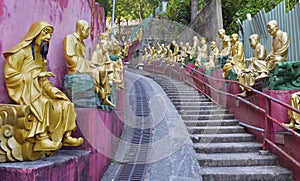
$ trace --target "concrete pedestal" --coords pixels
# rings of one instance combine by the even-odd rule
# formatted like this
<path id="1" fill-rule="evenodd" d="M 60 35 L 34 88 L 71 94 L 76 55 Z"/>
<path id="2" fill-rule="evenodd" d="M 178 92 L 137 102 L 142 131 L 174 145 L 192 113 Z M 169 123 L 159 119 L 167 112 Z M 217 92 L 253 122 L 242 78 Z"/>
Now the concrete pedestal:
<path id="1" fill-rule="evenodd" d="M 92 159 L 90 151 L 80 150 L 59 150 L 56 154 L 50 157 L 34 161 L 19 162 L 9 163 L 0 163 L 0 180 L 5 181 L 38 181 L 63 180 L 67 181 L 82 180 L 90 180 L 89 172 L 90 168 L 89 164 Z"/>
<path id="2" fill-rule="evenodd" d="M 63 79 L 63 91 L 74 104 L 76 108 L 97 108 L 97 101 L 96 94 L 94 90 L 94 86 L 93 79 L 89 74 L 67 74 Z"/>

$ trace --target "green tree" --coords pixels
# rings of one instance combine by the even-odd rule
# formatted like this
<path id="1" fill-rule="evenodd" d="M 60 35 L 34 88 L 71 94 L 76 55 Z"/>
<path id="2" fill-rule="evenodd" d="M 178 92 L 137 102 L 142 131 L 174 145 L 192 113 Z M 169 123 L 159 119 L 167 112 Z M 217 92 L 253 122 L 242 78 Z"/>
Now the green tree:
<path id="1" fill-rule="evenodd" d="M 153 13 L 156 7 L 160 4 L 160 0 L 116 0 L 115 13 L 115 19 L 135 20 L 138 19 L 142 20 L 147 17 L 152 13 Z M 107 17 L 111 17 L 112 13 L 112 4 L 113 0 L 96 0 L 100 5 L 100 6 L 104 7 L 105 11 Z"/>
<path id="2" fill-rule="evenodd" d="M 223 27 L 227 30 L 228 34 L 230 34 L 238 32 L 238 26 L 236 22 L 238 18 L 242 21 L 245 20 L 248 13 L 252 15 L 252 17 L 256 14 L 263 8 L 264 8 L 266 12 L 270 11 L 278 5 L 282 0 L 229 0 L 231 1 L 225 0 L 227 1 L 222 1 Z M 294 7 L 294 5 L 299 1 L 295 0 L 286 0 L 286 7 L 287 11 L 288 11 Z"/>

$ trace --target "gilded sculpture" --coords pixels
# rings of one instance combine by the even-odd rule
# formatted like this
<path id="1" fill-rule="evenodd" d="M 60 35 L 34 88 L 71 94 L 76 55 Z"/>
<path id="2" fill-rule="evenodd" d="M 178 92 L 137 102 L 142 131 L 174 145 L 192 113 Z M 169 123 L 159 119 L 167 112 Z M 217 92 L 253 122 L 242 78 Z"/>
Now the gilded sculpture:
<path id="1" fill-rule="evenodd" d="M 272 51 L 268 54 L 266 58 L 268 70 L 270 71 L 274 70 L 275 67 L 278 62 L 284 62 L 288 60 L 288 50 L 290 41 L 287 33 L 280 30 L 279 30 L 277 21 L 273 20 L 272 20 L 268 22 L 267 26 L 267 30 L 272 37 L 273 35 L 272 47 Z"/>
<path id="2" fill-rule="evenodd" d="M 73 138 L 71 135 L 76 128 L 76 113 L 73 105 L 64 93 L 57 88 L 53 86 L 47 77 L 54 77 L 54 73 L 46 71 L 47 56 L 50 40 L 54 29 L 49 23 L 42 21 L 36 21 L 30 28 L 22 41 L 5 52 L 3 54 L 6 59 L 4 70 L 6 84 L 9 96 L 18 104 L 24 106 L 17 109 L 25 118 L 22 122 L 16 124 L 14 139 L 9 141 L 6 145 L 1 145 L 1 148 L 5 147 L 10 148 L 5 150 L 11 150 L 13 157 L 9 157 L 4 161 L 27 160 L 34 160 L 45 157 L 54 153 L 63 146 L 80 146 L 83 142 L 83 138 Z M 0 143 L 4 144 L 3 139 Z M 28 109 L 27 113 L 24 109 Z M 23 124 L 25 126 L 19 126 Z"/>
<path id="3" fill-rule="evenodd" d="M 249 63 L 249 64 L 248 68 L 244 70 L 238 75 L 238 79 L 240 83 L 249 86 L 254 86 L 255 82 L 260 79 L 268 77 L 268 70 L 267 70 L 265 58 L 266 58 L 266 48 L 260 43 L 260 39 L 259 35 L 256 34 L 252 34 L 249 38 L 251 48 L 254 49 L 253 55 L 251 58 L 247 59 Z M 237 94 L 242 97 L 246 97 L 247 95 L 247 91 L 248 91 L 245 87 L 241 86 L 241 88 L 243 92 L 241 94 Z"/>
<path id="4" fill-rule="evenodd" d="M 220 52 L 220 54 L 218 58 L 218 68 L 223 68 L 225 64 L 226 63 L 228 58 L 229 58 L 231 50 L 231 43 L 230 36 L 226 35 L 226 31 L 224 29 L 220 29 L 218 32 L 219 38 L 223 39 L 222 40 L 222 48 Z"/>
<path id="5" fill-rule="evenodd" d="M 76 30 L 74 33 L 67 35 L 64 39 L 64 54 L 66 61 L 67 66 L 69 71 L 68 72 L 69 74 L 84 73 L 89 74 L 93 77 L 95 89 L 95 92 L 98 94 L 102 101 L 101 103 L 105 105 L 114 106 L 112 107 L 116 106 L 111 102 L 109 100 L 107 93 L 108 91 L 103 86 L 101 76 L 111 73 L 102 68 L 97 67 L 93 62 L 87 60 L 86 55 L 86 49 L 85 44 L 83 40 L 88 38 L 90 28 L 87 21 L 83 20 L 79 20 L 76 24 Z"/>
<path id="6" fill-rule="evenodd" d="M 206 38 L 205 37 L 201 37 L 200 42 L 200 46 L 198 51 L 198 55 L 197 59 L 200 60 L 201 64 L 201 65 L 205 65 L 206 61 L 207 61 L 208 53 L 208 46 L 206 42 Z"/>
<path id="7" fill-rule="evenodd" d="M 230 36 L 226 35 L 226 31 L 224 29 L 220 29 L 218 32 L 219 36 L 223 41 L 223 44 L 220 55 L 223 56 L 229 56 L 231 51 L 231 43 Z"/>
<path id="8" fill-rule="evenodd" d="M 215 41 L 212 41 L 210 44 L 210 53 L 208 57 L 208 60 L 205 65 L 204 64 L 205 69 L 211 69 L 216 67 L 217 63 L 217 59 L 219 55 L 219 50 Z"/>
<path id="9" fill-rule="evenodd" d="M 231 36 L 232 37 L 231 42 L 232 44 L 230 56 L 227 61 L 223 68 L 224 73 L 223 76 L 224 78 L 233 80 L 237 80 L 237 76 L 246 68 L 246 64 L 244 54 L 244 47 L 243 43 L 238 40 L 239 35 L 236 33 Z"/>
<path id="10" fill-rule="evenodd" d="M 298 129 L 299 131 L 300 127 L 300 114 L 297 113 L 291 110 L 288 110 L 288 116 L 290 120 L 290 123 L 288 124 L 284 124 L 289 128 L 294 129 Z M 300 92 L 296 92 L 292 94 L 291 95 L 290 102 L 291 106 L 299 110 L 300 108 Z"/>

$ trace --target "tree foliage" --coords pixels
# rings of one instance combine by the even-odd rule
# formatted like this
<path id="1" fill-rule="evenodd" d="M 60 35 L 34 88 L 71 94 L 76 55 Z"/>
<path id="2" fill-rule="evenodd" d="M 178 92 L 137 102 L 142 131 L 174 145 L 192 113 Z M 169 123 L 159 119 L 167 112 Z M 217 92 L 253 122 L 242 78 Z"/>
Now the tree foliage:
<path id="1" fill-rule="evenodd" d="M 252 17 L 257 13 L 263 8 L 264 8 L 266 12 L 270 11 L 271 10 L 277 6 L 282 0 L 228 0 L 222 2 L 223 25 L 226 30 L 227 30 L 228 34 L 236 33 L 238 30 L 238 26 L 236 22 L 238 18 L 242 21 L 245 20 L 248 13 L 251 14 Z M 294 6 L 297 2 L 297 0 L 286 0 L 286 5 L 287 11 L 293 8 Z"/>
<path id="2" fill-rule="evenodd" d="M 116 5 L 115 6 L 115 19 L 119 19 L 132 20 L 140 19 L 141 20 L 147 17 L 152 13 L 154 12 L 156 7 L 160 4 L 160 0 L 115 0 Z M 107 17 L 111 17 L 112 13 L 112 6 L 113 0 L 96 0 L 105 10 L 106 15 Z"/>
<path id="3" fill-rule="evenodd" d="M 191 0 L 168 0 L 167 10 L 164 16 L 168 19 L 174 21 L 187 25 L 190 23 L 191 19 Z M 201 10 L 209 0 L 198 0 L 198 10 Z"/>

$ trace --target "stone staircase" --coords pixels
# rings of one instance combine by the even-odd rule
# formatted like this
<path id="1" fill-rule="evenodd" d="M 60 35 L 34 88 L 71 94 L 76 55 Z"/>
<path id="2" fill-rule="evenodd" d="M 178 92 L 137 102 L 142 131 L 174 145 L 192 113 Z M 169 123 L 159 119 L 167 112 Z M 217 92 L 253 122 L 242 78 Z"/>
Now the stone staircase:
<path id="1" fill-rule="evenodd" d="M 225 109 L 220 106 L 216 105 L 203 95 L 193 88 L 179 81 L 174 81 L 162 76 L 154 76 L 153 74 L 152 78 L 161 85 L 181 115 L 187 127 L 189 133 L 194 144 L 194 148 L 197 154 L 199 164 L 201 168 L 202 177 L 204 181 L 250 181 L 288 181 L 292 180 L 292 173 L 286 169 L 279 166 L 276 156 L 271 154 L 263 155 L 259 153 L 263 145 L 255 142 L 253 135 L 246 133 L 244 127 L 239 125 L 239 121 L 235 119 L 233 114 L 231 114 Z"/>

